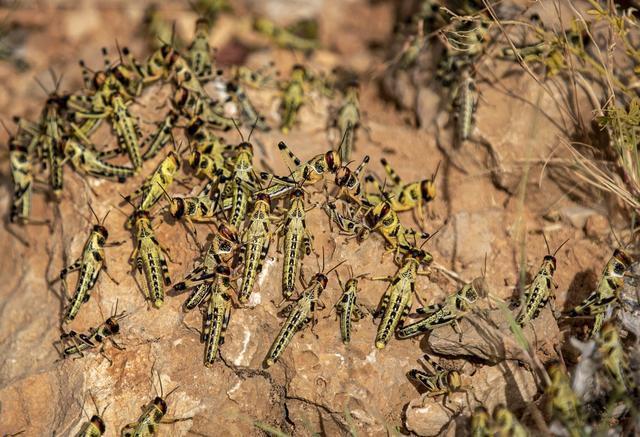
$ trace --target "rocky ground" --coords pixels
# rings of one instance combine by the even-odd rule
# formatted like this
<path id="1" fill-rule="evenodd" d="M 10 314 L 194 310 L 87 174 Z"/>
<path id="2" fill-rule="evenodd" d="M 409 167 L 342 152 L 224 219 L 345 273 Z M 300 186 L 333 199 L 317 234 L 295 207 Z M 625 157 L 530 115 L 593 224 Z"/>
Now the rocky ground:
<path id="1" fill-rule="evenodd" d="M 261 363 L 282 322 L 273 303 L 280 300 L 281 256 L 273 243 L 250 308 L 234 309 L 219 361 L 210 369 L 202 365 L 203 347 L 195 330 L 202 326 L 199 314 L 181 312 L 182 297 L 170 297 L 159 311 L 149 307 L 127 261 L 132 249 L 130 234 L 124 229 L 124 216 L 116 211 L 118 195 L 130 193 L 157 164 L 156 159 L 137 177 L 122 185 L 92 179 L 85 181 L 67 167 L 64 193 L 58 207 L 35 194 L 33 217 L 56 219 L 51 230 L 45 226 L 1 227 L 0 310 L 0 433 L 74 435 L 84 420 L 82 406 L 92 415 L 91 393 L 104 413 L 108 437 L 139 416 L 140 408 L 156 396 L 155 370 L 160 376 L 165 395 L 170 390 L 168 418 L 186 419 L 160 427 L 159 435 L 261 435 L 266 426 L 296 435 L 462 434 L 471 409 L 480 401 L 490 409 L 498 403 L 523 411 L 540 395 L 538 376 L 531 369 L 531 361 L 511 335 L 504 311 L 488 301 L 481 306 L 485 310 L 462 322 L 463 337 L 446 327 L 426 339 L 394 340 L 383 350 L 374 349 L 375 326 L 370 317 L 358 323 L 350 346 L 342 345 L 337 322 L 329 310 L 340 294 L 335 276 L 331 274 L 318 326 L 295 337 L 279 363 L 264 371 Z M 384 156 L 407 181 L 429 177 L 441 161 L 436 181 L 438 195 L 430 207 L 426 230 L 441 229 L 426 247 L 436 258 L 429 277 L 420 277 L 415 290 L 425 304 L 437 302 L 460 286 L 453 276 L 467 281 L 484 273 L 493 294 L 507 300 L 515 295 L 520 274 L 533 275 L 547 252 L 542 231 L 553 249 L 570 238 L 557 255 L 555 310 L 563 310 L 588 295 L 613 248 L 606 212 L 613 201 L 581 188 L 562 163 L 569 122 L 555 101 L 566 97 L 561 86 L 550 96 L 525 73 L 503 74 L 514 66 L 487 59 L 488 80 L 481 82 L 476 131 L 491 147 L 468 143 L 454 150 L 444 100 L 428 80 L 422 88 L 405 90 L 418 113 L 421 129 L 416 128 L 414 114 L 380 98 L 377 75 L 383 60 L 378 49 L 392 31 L 392 4 L 385 2 L 317 0 L 281 7 L 286 2 L 251 2 L 237 7 L 238 16 L 223 15 L 210 38 L 223 60 L 244 56 L 248 65 L 257 68 L 272 59 L 285 78 L 294 62 L 307 62 L 320 72 L 342 65 L 359 73 L 362 78 L 361 106 L 365 115 L 355 154 L 356 163 L 366 154 L 371 156 L 370 171 L 383 175 L 379 159 Z M 0 111 L 6 123 L 14 114 L 35 118 L 46 98 L 33 77 L 49 86 L 47 68 L 63 74 L 62 90 L 74 90 L 82 83 L 77 59 L 101 66 L 100 48 L 105 45 L 115 54 L 115 38 L 141 57 L 147 49 L 138 29 L 146 2 L 55 2 L 22 2 L 9 18 L 27 28 L 20 55 L 30 67 L 22 72 L 9 62 L 0 62 Z M 100 217 L 111 210 L 107 220 L 111 240 L 126 243 L 106 249 L 109 272 L 120 284 L 101 276 L 90 300 L 69 327 L 79 332 L 97 325 L 116 305 L 127 313 L 117 340 L 124 350 L 107 345 L 103 354 L 91 353 L 84 358 L 60 361 L 55 347 L 62 308 L 59 285 L 47 285 L 80 252 L 91 225 L 89 200 Z M 258 157 L 283 175 L 286 171 L 275 146 L 282 139 L 303 159 L 327 150 L 338 139 L 326 132 L 328 112 L 339 103 L 316 96 L 303 107 L 300 122 L 290 134 L 254 132 Z M 382 257 L 385 245 L 377 234 L 361 243 L 333 234 L 321 209 L 315 208 L 308 219 L 317 253 L 324 251 L 328 268 L 344 260 L 358 274 L 392 275 L 396 269 L 391 256 Z M 323 48 L 310 57 L 272 48 L 248 32 L 247 10 L 288 18 L 290 9 L 298 16 L 319 16 Z M 446 367 L 462 370 L 464 391 L 451 395 L 447 403 L 421 394 L 405 375 L 427 351 Z M 198 251 L 180 224 L 157 220 L 158 239 L 171 249 L 170 275 L 175 282 L 191 270 Z M 565 340 L 549 308 L 525 332 L 541 364 L 557 358 Z M 146 121 L 161 120 L 162 91 L 148 90 L 132 110 Z M 187 6 L 174 1 L 165 6 L 180 35 L 188 40 L 196 17 Z M 278 125 L 276 89 L 251 94 L 272 125 Z M 362 280 L 361 300 L 369 307 L 376 307 L 385 288 L 384 282 Z M 0 209 L 6 217 L 12 189 L 6 159 L 1 167 Z M 312 255 L 302 265 L 307 278 L 318 270 Z M 417 226 L 410 212 L 400 216 L 405 223 Z M 311 195 L 311 205 L 323 202 L 322 192 Z M 227 142 L 240 141 L 237 132 L 227 133 Z"/>

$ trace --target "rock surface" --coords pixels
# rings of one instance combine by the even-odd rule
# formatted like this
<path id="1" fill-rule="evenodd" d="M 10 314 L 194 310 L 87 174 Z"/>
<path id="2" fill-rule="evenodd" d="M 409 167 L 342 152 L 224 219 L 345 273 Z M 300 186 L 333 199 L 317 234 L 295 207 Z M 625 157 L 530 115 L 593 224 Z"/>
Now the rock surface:
<path id="1" fill-rule="evenodd" d="M 378 436 L 401 429 L 424 435 L 458 432 L 469 411 L 464 392 L 450 396 L 454 414 L 442 406 L 442 398 L 422 398 L 405 376 L 424 352 L 420 340 L 392 340 L 384 350 L 374 349 L 375 326 L 369 317 L 357 323 L 350 346 L 341 343 L 338 325 L 329 310 L 341 293 L 332 273 L 315 330 L 296 335 L 280 361 L 265 371 L 261 363 L 282 321 L 273 302 L 279 302 L 282 261 L 274 240 L 249 308 L 234 308 L 220 357 L 212 368 L 203 367 L 203 346 L 192 328 L 201 329 L 201 315 L 181 312 L 182 297 L 169 297 L 160 310 L 149 307 L 127 261 L 133 248 L 116 195 L 132 192 L 159 162 L 146 163 L 141 174 L 123 185 L 91 179 L 86 183 L 67 167 L 59 217 L 51 226 L 1 227 L 0 310 L 0 433 L 32 435 L 74 435 L 95 409 L 91 396 L 104 414 L 108 437 L 118 435 L 124 425 L 137 419 L 143 407 L 160 392 L 159 376 L 169 405 L 167 418 L 184 420 L 159 426 L 159 435 L 262 435 L 267 427 L 293 435 L 343 435 L 349 433 Z M 371 155 L 370 171 L 384 175 L 379 159 L 384 155 L 407 182 L 429 177 L 442 160 L 436 182 L 438 197 L 431 203 L 426 228 L 431 232 L 447 223 L 428 246 L 438 264 L 466 279 L 477 277 L 486 259 L 486 277 L 498 298 L 511 298 L 521 269 L 534 274 L 547 250 L 539 232 L 544 224 L 540 216 L 548 209 L 576 205 L 553 180 L 539 176 L 540 161 L 558 146 L 557 110 L 551 97 L 541 98 L 534 136 L 531 130 L 539 88 L 528 77 L 502 78 L 500 89 L 482 83 L 477 127 L 500 155 L 504 179 L 498 187 L 486 163 L 491 161 L 485 149 L 468 143 L 454 156 L 449 145 L 450 126 L 438 125 L 438 134 L 432 122 L 449 118 L 430 100 L 436 91 L 400 90 L 410 107 L 418 99 L 423 130 L 414 129 L 412 116 L 380 98 L 377 82 L 363 79 L 361 97 L 364 119 L 354 158 Z M 48 67 L 65 74 L 63 90 L 80 88 L 79 57 L 92 67 L 102 65 L 101 46 L 116 54 L 114 38 L 141 57 L 146 45 L 137 32 L 145 2 L 112 1 L 107 8 L 60 0 L 17 11 L 15 19 L 29 24 L 30 32 L 22 51 L 33 70 L 19 74 L 10 63 L 0 62 L 0 81 L 4 84 L 0 104 L 5 120 L 14 114 L 36 117 L 45 99 L 32 77 L 46 78 Z M 84 332 L 100 323 L 116 306 L 127 313 L 117 339 L 122 351 L 107 342 L 103 353 L 87 353 L 84 358 L 60 361 L 54 343 L 59 339 L 62 308 L 59 284 L 47 284 L 79 255 L 92 222 L 88 201 L 100 216 L 111 210 L 107 223 L 111 240 L 126 243 L 105 249 L 110 273 L 120 284 L 116 285 L 102 274 L 90 298 L 68 329 Z M 520 405 L 531 400 L 537 390 L 530 373 L 516 363 L 522 353 L 506 334 L 510 331 L 499 309 L 489 312 L 494 324 L 482 323 L 475 315 L 462 322 L 463 345 L 449 327 L 433 333 L 427 344 L 435 352 L 453 357 L 474 357 L 489 363 L 472 370 L 469 363 L 463 369 L 472 392 L 481 402 Z M 339 65 L 356 70 L 364 79 L 382 63 L 369 48 L 386 40 L 392 28 L 393 7 L 390 2 L 345 1 L 312 1 L 309 11 L 322 7 L 320 29 L 325 48 L 304 61 L 323 72 Z M 283 139 L 303 160 L 328 150 L 326 128 L 329 109 L 339 103 L 315 97 L 300 110 L 301 123 L 289 134 L 255 132 L 257 162 L 266 161 L 279 175 L 288 173 L 274 145 Z M 383 240 L 375 234 L 361 244 L 331 234 L 322 209 L 316 208 L 307 215 L 316 253 L 325 252 L 328 268 L 345 259 L 357 274 L 390 275 L 397 271 L 389 255 L 383 258 Z M 599 271 L 609 253 L 568 224 L 562 223 L 546 237 L 553 243 L 573 238 L 558 254 L 557 305 L 561 309 L 571 283 L 581 271 Z M 171 249 L 170 275 L 175 283 L 191 270 L 198 251 L 181 226 L 157 219 L 157 238 Z M 238 51 L 238 46 L 257 47 L 249 38 L 245 20 L 225 14 L 212 35 L 222 54 Z M 525 333 L 542 362 L 553 357 L 560 336 L 547 308 Z M 434 267 L 429 278 L 419 277 L 416 294 L 428 303 L 438 302 L 457 285 Z M 247 57 L 248 64 L 256 68 L 273 59 L 284 78 L 299 58 L 286 50 L 261 49 Z M 278 122 L 275 88 L 251 94 L 274 127 Z M 154 88 L 131 111 L 148 121 L 162 119 Z M 196 16 L 181 2 L 167 2 L 166 7 L 186 31 L 182 40 L 188 40 Z M 362 279 L 360 298 L 367 307 L 376 308 L 387 284 Z M 0 210 L 5 217 L 9 210 L 11 186 L 5 159 L 1 160 Z M 56 207 L 39 192 L 34 195 L 33 218 L 53 218 Z M 313 254 L 302 263 L 307 279 L 318 270 Z M 533 162 L 528 179 L 522 179 L 524 156 Z M 521 256 L 519 229 L 528 235 L 525 256 Z M 522 182 L 527 189 L 526 203 L 513 194 Z M 406 225 L 418 226 L 408 212 L 400 216 Z M 312 193 L 311 205 L 324 201 L 323 193 Z M 239 142 L 238 132 L 228 132 L 225 141 Z M 114 139 L 104 131 L 104 142 L 113 145 Z M 189 191 L 174 185 L 172 195 Z M 0 131 L 0 143 L 6 143 L 6 134 Z M 145 135 L 152 129 L 142 122 Z M 201 239 L 209 230 L 200 227 Z M 510 88 L 518 98 L 503 92 Z"/>

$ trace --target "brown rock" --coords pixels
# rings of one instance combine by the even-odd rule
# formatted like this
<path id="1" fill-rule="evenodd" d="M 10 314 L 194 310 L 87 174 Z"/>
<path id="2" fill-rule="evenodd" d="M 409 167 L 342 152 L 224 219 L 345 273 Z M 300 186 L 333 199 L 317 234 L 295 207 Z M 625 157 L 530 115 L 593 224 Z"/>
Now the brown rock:
<path id="1" fill-rule="evenodd" d="M 591 238 L 598 239 L 602 238 L 609 233 L 610 229 L 610 222 L 604 215 L 594 214 L 587 217 L 584 226 L 584 230 L 587 236 Z"/>
<path id="2" fill-rule="evenodd" d="M 466 317 L 459 322 L 462 338 L 455 332 L 452 326 L 448 326 L 435 330 L 429 335 L 428 342 L 431 349 L 437 354 L 446 356 L 478 358 L 493 363 L 497 363 L 507 360 L 514 360 L 529 363 L 529 357 L 519 344 L 510 329 L 510 325 L 505 314 L 500 308 L 487 311 L 478 311 Z M 533 329 L 527 326 L 523 329 L 526 339 L 540 355 L 543 362 L 556 357 L 555 346 L 559 343 L 560 335 L 557 324 L 550 309 L 546 307 L 533 322 Z M 511 316 L 516 316 L 517 312 Z"/>

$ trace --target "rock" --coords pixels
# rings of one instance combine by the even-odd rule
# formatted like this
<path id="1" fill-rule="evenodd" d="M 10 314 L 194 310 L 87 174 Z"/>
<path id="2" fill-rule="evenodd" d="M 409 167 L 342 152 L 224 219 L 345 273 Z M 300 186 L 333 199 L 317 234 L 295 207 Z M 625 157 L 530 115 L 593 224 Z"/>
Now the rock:
<path id="1" fill-rule="evenodd" d="M 528 355 L 518 343 L 510 328 L 509 322 L 501 308 L 478 312 L 469 315 L 459 322 L 462 338 L 454 330 L 452 326 L 448 326 L 432 331 L 428 339 L 429 347 L 437 354 L 447 356 L 481 359 L 491 363 L 497 363 L 507 360 L 515 360 L 526 363 L 530 362 Z M 550 309 L 546 306 L 533 322 L 533 327 L 524 327 L 523 331 L 527 340 L 539 354 L 543 362 L 556 357 L 555 346 L 559 343 L 560 335 L 557 324 Z"/>
<path id="2" fill-rule="evenodd" d="M 457 261 L 466 266 L 475 262 L 482 262 L 486 253 L 490 253 L 492 248 L 492 243 L 495 238 L 494 230 L 495 222 L 499 217 L 499 211 L 495 210 L 486 210 L 478 213 L 470 213 L 465 211 L 457 213 L 452 219 L 450 223 L 439 232 L 435 238 L 435 244 L 439 251 L 447 258 L 451 257 L 455 255 Z"/>
<path id="3" fill-rule="evenodd" d="M 596 239 L 601 239 L 610 232 L 610 224 L 609 220 L 604 215 L 594 214 L 587 217 L 583 227 L 586 235 L 591 238 Z"/>
<path id="4" fill-rule="evenodd" d="M 562 218 L 568 221 L 573 226 L 578 229 L 581 229 L 585 227 L 585 223 L 588 223 L 589 219 L 596 216 L 593 215 L 597 213 L 593 209 L 580 206 L 567 206 L 560 209 L 558 212 Z"/>

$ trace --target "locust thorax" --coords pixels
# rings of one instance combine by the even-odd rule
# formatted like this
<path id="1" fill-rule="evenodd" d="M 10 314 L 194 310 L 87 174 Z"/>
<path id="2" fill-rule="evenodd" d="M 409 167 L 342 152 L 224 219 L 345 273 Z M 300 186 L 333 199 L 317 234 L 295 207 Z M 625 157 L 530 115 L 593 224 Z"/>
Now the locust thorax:
<path id="1" fill-rule="evenodd" d="M 425 202 L 433 200 L 436 196 L 436 192 L 434 180 L 427 179 L 422 181 L 420 185 L 422 197 Z"/>
<path id="2" fill-rule="evenodd" d="M 106 426 L 103 420 L 100 416 L 96 415 L 93 415 L 90 420 L 90 423 L 102 434 L 104 434 L 106 430 Z"/>

